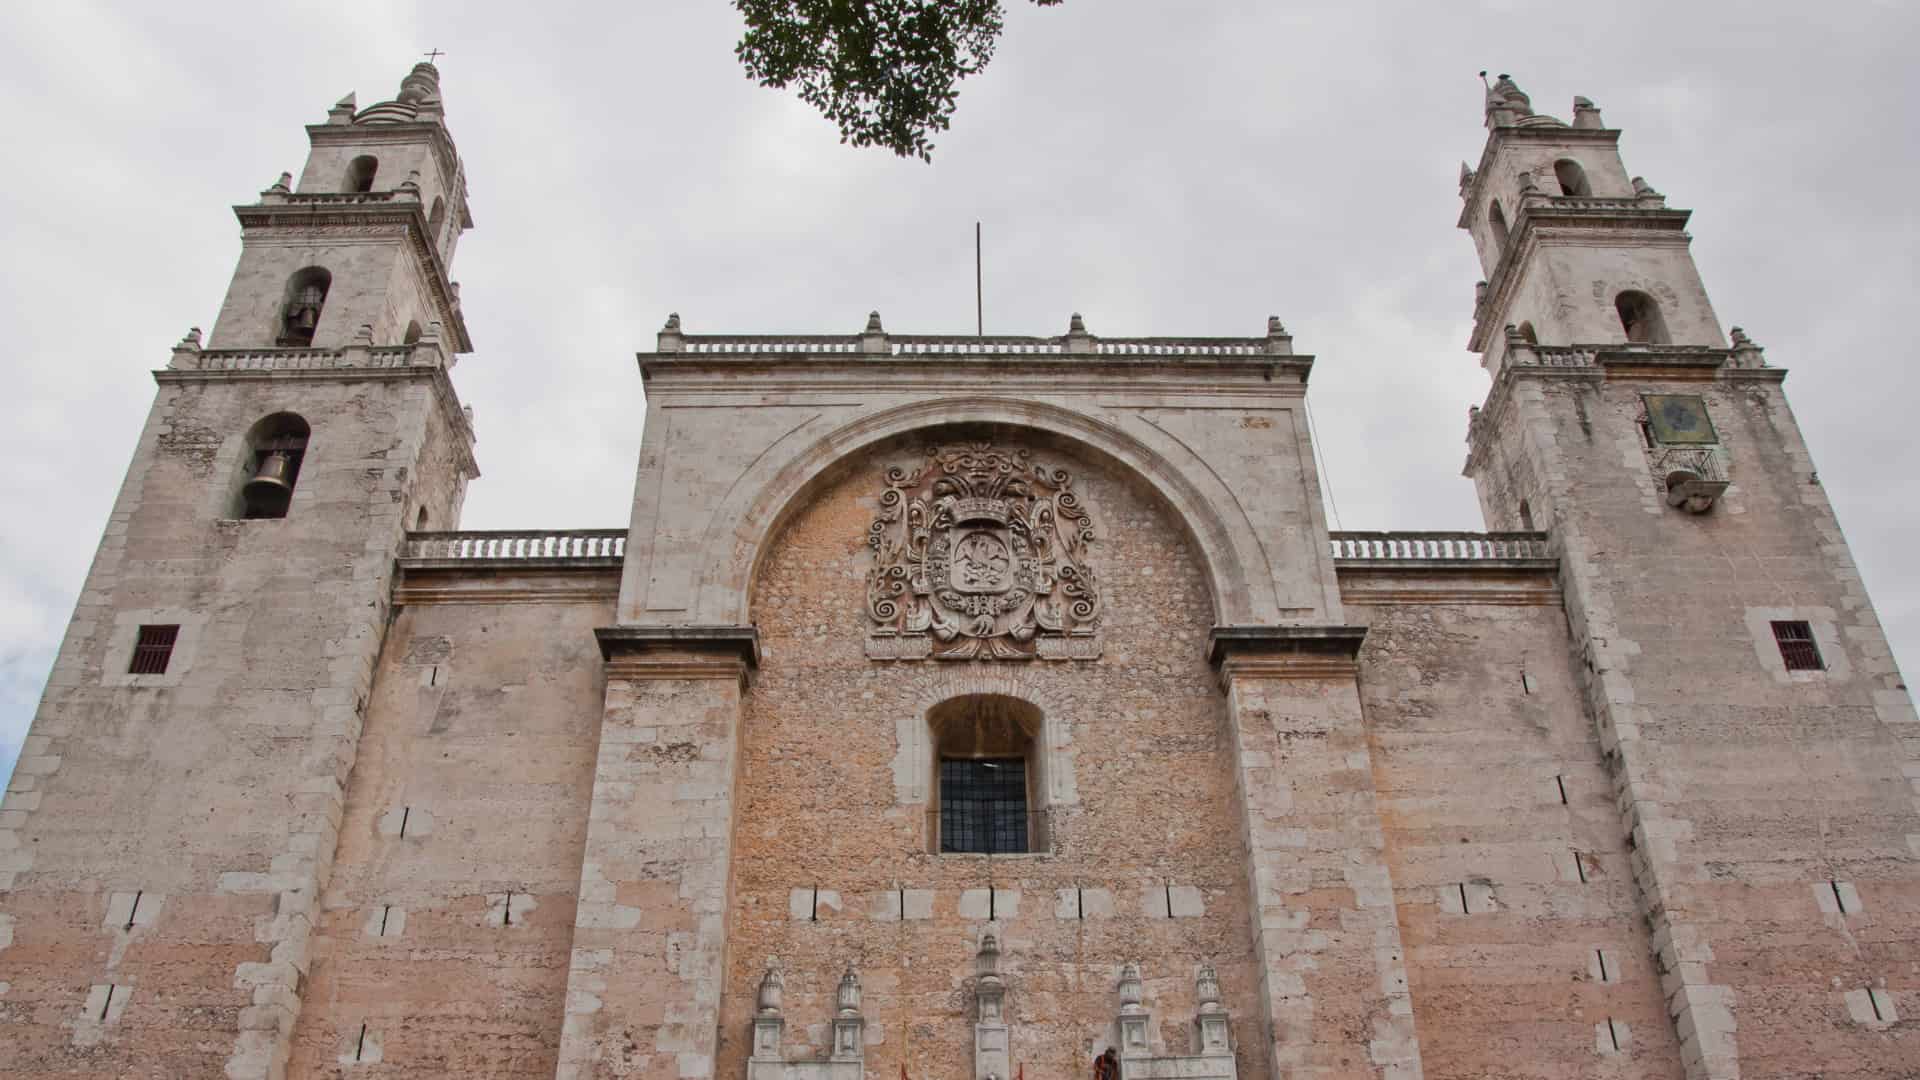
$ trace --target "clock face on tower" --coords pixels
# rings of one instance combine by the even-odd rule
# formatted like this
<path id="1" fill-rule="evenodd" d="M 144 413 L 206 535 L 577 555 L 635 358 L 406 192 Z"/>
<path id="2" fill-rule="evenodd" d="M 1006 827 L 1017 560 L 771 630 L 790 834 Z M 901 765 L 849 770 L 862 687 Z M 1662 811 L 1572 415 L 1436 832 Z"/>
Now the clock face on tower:
<path id="1" fill-rule="evenodd" d="M 1643 394 L 1649 426 L 1654 439 L 1661 444 L 1718 444 L 1717 435 L 1707 411 L 1704 398 L 1698 395 L 1669 395 Z"/>

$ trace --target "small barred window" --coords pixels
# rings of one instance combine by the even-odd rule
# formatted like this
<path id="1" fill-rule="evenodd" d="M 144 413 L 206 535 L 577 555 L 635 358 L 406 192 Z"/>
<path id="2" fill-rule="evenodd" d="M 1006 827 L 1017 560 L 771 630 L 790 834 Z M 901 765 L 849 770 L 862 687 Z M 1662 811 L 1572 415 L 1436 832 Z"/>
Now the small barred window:
<path id="1" fill-rule="evenodd" d="M 1773 621 L 1771 627 L 1787 671 L 1801 670 L 1810 671 L 1824 670 L 1825 666 L 1808 621 Z"/>
<path id="2" fill-rule="evenodd" d="M 166 673 L 180 629 L 178 625 L 141 625 L 138 630 L 138 637 L 128 669 L 129 674 L 157 675 Z"/>
<path id="3" fill-rule="evenodd" d="M 942 760 L 940 764 L 940 849 L 944 852 L 1002 854 L 1028 851 L 1028 820 L 1026 762 L 1018 758 Z"/>

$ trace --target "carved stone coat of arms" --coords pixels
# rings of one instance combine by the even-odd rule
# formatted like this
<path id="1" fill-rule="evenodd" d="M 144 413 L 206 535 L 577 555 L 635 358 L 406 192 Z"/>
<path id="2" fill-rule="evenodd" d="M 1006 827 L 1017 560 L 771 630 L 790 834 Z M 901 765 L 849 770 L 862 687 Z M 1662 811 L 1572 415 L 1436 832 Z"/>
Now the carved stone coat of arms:
<path id="1" fill-rule="evenodd" d="M 867 581 L 868 656 L 877 659 L 1092 659 L 1098 656 L 1099 591 L 1084 558 L 1095 531 L 1066 471 L 1035 464 L 1029 451 L 979 443 L 956 448 L 932 448 L 918 468 L 889 467 L 878 514 L 867 535 L 876 559 Z"/>

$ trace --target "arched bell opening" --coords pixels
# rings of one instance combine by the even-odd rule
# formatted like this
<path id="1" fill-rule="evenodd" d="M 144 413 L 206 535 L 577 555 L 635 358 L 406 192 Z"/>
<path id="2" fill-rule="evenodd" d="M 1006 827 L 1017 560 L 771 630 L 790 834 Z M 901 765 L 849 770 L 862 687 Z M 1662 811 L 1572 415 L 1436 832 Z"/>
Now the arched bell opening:
<path id="1" fill-rule="evenodd" d="M 250 520 L 283 518 L 287 516 L 310 436 L 310 428 L 306 421 L 295 413 L 275 413 L 259 421 L 247 436 L 238 494 L 230 516 Z"/>
<path id="2" fill-rule="evenodd" d="M 349 193 L 370 193 L 373 189 L 373 185 L 378 169 L 377 159 L 369 154 L 355 157 L 349 165 L 343 184 L 343 189 Z"/>
<path id="3" fill-rule="evenodd" d="M 1644 292 L 1630 290 L 1619 293 L 1614 303 L 1628 343 L 1665 344 L 1671 340 L 1662 314 L 1656 301 Z"/>
<path id="4" fill-rule="evenodd" d="M 331 283 L 331 273 L 324 268 L 315 266 L 296 271 L 289 279 L 275 334 L 275 344 L 281 347 L 311 348 Z"/>

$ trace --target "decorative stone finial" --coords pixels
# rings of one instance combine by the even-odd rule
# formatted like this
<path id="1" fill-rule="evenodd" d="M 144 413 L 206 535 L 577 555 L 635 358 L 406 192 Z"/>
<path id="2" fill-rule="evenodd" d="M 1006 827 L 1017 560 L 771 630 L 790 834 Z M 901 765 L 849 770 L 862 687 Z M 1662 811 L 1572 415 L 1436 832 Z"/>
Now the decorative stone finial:
<path id="1" fill-rule="evenodd" d="M 663 327 L 657 334 L 656 351 L 662 353 L 679 352 L 682 346 L 681 323 L 680 317 L 677 313 L 670 313 Z"/>
<path id="2" fill-rule="evenodd" d="M 679 333 L 681 329 L 681 321 L 680 317 L 677 313 L 670 313 L 666 320 L 662 332 L 669 333 Z"/>
<path id="3" fill-rule="evenodd" d="M 1467 197 L 1478 174 L 1463 160 L 1460 165 L 1459 182 L 1459 192 L 1463 198 Z"/>
<path id="4" fill-rule="evenodd" d="M 292 173 L 283 171 L 275 182 L 267 189 L 270 193 L 283 195 L 291 193 Z"/>
<path id="5" fill-rule="evenodd" d="M 783 1006 L 783 979 L 777 966 L 770 964 L 766 970 L 758 988 L 757 1006 L 759 1013 L 764 1016 L 777 1016 L 781 1014 Z"/>
<path id="6" fill-rule="evenodd" d="M 844 1016 L 856 1015 L 860 1012 L 861 998 L 861 986 L 856 972 L 853 966 L 849 963 L 838 985 L 836 996 L 837 1011 Z"/>
<path id="7" fill-rule="evenodd" d="M 1123 966 L 1119 986 L 1119 996 L 1124 1011 L 1136 1011 L 1140 1009 L 1143 995 L 1143 985 L 1139 964 L 1130 961 Z"/>
<path id="8" fill-rule="evenodd" d="M 180 341 L 174 348 L 178 350 L 200 351 L 202 344 L 202 329 L 195 326 L 190 328 Z"/>
<path id="9" fill-rule="evenodd" d="M 1086 334 L 1087 330 L 1083 317 L 1079 312 L 1071 313 L 1069 329 L 1069 334 Z"/>
<path id="10" fill-rule="evenodd" d="M 397 101 L 416 106 L 440 98 L 439 75 L 436 66 L 427 62 L 415 63 L 412 70 L 402 81 Z"/>
<path id="11" fill-rule="evenodd" d="M 1740 326 L 1731 327 L 1730 336 L 1732 347 L 1732 366 L 1739 368 L 1761 368 L 1767 366 L 1763 355 L 1764 349 L 1754 342 Z"/>
<path id="12" fill-rule="evenodd" d="M 362 323 L 356 330 L 352 339 L 352 345 L 356 347 L 372 347 L 374 336 L 373 325 Z"/>
<path id="13" fill-rule="evenodd" d="M 884 354 L 890 351 L 889 340 L 882 323 L 880 313 L 876 310 L 870 313 L 865 327 L 861 335 L 861 352 L 869 354 Z"/>
<path id="14" fill-rule="evenodd" d="M 1218 1004 L 1222 995 L 1216 971 L 1211 964 L 1206 964 L 1201 967 L 1196 980 L 1196 997 L 1200 1005 Z"/>
<path id="15" fill-rule="evenodd" d="M 1500 73 L 1491 92 L 1500 96 L 1511 107 L 1519 109 L 1523 115 L 1531 114 L 1530 97 L 1520 89 L 1509 74 Z"/>
<path id="16" fill-rule="evenodd" d="M 1292 338 L 1278 316 L 1270 316 L 1267 325 L 1267 352 L 1271 354 L 1292 354 Z"/>
<path id="17" fill-rule="evenodd" d="M 356 95 L 350 92 L 334 104 L 328 111 L 328 124 L 336 125 L 343 124 L 350 124 L 357 110 L 357 102 Z"/>
<path id="18" fill-rule="evenodd" d="M 1585 129 L 1599 129 L 1604 127 L 1600 111 L 1593 101 L 1583 96 L 1576 96 L 1573 100 L 1573 127 Z"/>
<path id="19" fill-rule="evenodd" d="M 416 169 L 409 171 L 407 176 L 398 187 L 400 191 L 407 194 L 416 199 L 420 198 L 420 171 Z"/>
<path id="20" fill-rule="evenodd" d="M 1636 176 L 1631 179 L 1631 183 L 1636 196 L 1642 196 L 1659 195 L 1660 193 L 1649 184 L 1643 177 Z"/>

